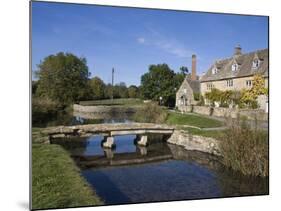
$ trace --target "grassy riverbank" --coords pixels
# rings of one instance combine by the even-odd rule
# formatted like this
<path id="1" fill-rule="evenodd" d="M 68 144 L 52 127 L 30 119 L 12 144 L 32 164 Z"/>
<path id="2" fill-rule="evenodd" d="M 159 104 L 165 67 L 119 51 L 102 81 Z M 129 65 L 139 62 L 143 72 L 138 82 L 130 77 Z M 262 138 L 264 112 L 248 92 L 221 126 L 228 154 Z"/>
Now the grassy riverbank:
<path id="1" fill-rule="evenodd" d="M 193 135 L 197 135 L 201 136 L 214 138 L 219 140 L 220 139 L 221 139 L 224 134 L 225 134 L 226 130 L 202 130 L 194 128 L 181 128 L 183 127 L 179 128 L 182 129 Z"/>
<path id="2" fill-rule="evenodd" d="M 33 143 L 32 146 L 32 209 L 60 208 L 93 205 L 99 205 L 103 203 L 96 194 L 92 190 L 87 182 L 81 177 L 79 169 L 66 151 L 60 145 L 42 144 Z"/>
<path id="3" fill-rule="evenodd" d="M 186 125 L 193 126 L 201 128 L 212 128 L 219 127 L 223 126 L 223 123 L 220 121 L 214 119 L 208 118 L 202 115 L 192 114 L 193 113 L 186 114 L 188 113 L 183 114 L 174 112 L 169 112 L 168 115 L 166 122 L 169 124 L 174 125 Z"/>
<path id="4" fill-rule="evenodd" d="M 111 99 L 98 100 L 84 101 L 80 101 L 79 103 L 80 105 L 89 106 L 96 106 L 100 105 L 109 106 L 119 105 L 126 106 L 134 106 L 143 104 L 143 100 L 136 98 L 118 98 L 120 99 L 115 99 L 111 100 Z"/>

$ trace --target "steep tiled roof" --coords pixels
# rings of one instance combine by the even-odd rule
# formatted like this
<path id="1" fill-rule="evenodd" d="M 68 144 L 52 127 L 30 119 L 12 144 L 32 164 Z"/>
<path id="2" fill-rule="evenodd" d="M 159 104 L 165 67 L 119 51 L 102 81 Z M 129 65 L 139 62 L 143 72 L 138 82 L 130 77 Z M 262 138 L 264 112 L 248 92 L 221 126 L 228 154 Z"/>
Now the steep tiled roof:
<path id="1" fill-rule="evenodd" d="M 208 70 L 205 75 L 204 74 L 200 80 L 201 82 L 210 81 L 220 80 L 230 78 L 249 76 L 253 75 L 256 73 L 260 73 L 264 75 L 264 76 L 268 76 L 268 49 L 261 49 L 263 50 L 259 50 L 252 52 L 248 53 L 239 55 L 234 55 L 233 57 L 221 60 L 216 61 Z M 260 64 L 258 68 L 252 68 L 252 63 L 255 58 L 257 58 L 260 60 Z M 234 71 L 232 71 L 232 64 L 236 62 L 239 66 L 238 70 Z M 213 74 L 212 71 L 214 67 L 217 67 L 217 73 Z"/>
<path id="2" fill-rule="evenodd" d="M 188 83 L 193 91 L 193 93 L 200 93 L 200 81 L 198 80 L 192 80 L 186 77 L 185 79 Z"/>

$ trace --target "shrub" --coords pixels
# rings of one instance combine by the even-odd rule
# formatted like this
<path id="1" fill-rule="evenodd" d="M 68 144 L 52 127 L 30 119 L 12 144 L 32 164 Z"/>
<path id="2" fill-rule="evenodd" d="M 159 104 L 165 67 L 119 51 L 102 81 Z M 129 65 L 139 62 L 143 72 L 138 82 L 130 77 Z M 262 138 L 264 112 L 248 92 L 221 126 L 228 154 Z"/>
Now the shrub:
<path id="1" fill-rule="evenodd" d="M 254 129 L 247 124 L 245 120 L 241 122 L 240 118 L 234 119 L 236 120 L 230 119 L 227 122 L 229 128 L 222 137 L 221 145 L 221 149 L 223 158 L 223 163 L 234 170 L 239 171 L 246 175 L 259 176 L 268 176 L 268 136 L 267 132 L 258 129 L 257 124 Z"/>
<path id="2" fill-rule="evenodd" d="M 194 99 L 195 101 L 199 101 L 200 99 L 200 95 L 201 97 L 200 93 L 193 93 Z"/>
<path id="3" fill-rule="evenodd" d="M 167 111 L 166 111 L 159 106 L 155 103 L 148 103 L 146 104 L 136 112 L 133 118 L 136 122 L 153 123 L 164 123 L 168 115 Z"/>
<path id="4" fill-rule="evenodd" d="M 58 114 L 58 111 L 62 109 L 62 107 L 59 103 L 52 100 L 48 98 L 45 98 L 33 97 L 32 102 L 32 124 L 36 124 L 39 125 L 56 118 Z"/>
<path id="5" fill-rule="evenodd" d="M 196 104 L 199 106 L 204 106 L 205 105 L 205 101 L 203 96 L 201 95 L 200 94 L 200 99 L 198 103 Z"/>

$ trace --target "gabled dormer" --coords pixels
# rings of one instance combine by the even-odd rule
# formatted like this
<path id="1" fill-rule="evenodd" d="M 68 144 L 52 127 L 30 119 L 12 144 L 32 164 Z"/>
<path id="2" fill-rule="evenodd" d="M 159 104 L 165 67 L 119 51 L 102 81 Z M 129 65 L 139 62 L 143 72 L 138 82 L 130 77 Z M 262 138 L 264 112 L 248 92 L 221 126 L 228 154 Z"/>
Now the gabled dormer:
<path id="1" fill-rule="evenodd" d="M 219 71 L 221 67 L 221 66 L 217 60 L 213 66 L 212 70 L 212 74 L 217 74 Z"/>
<path id="2" fill-rule="evenodd" d="M 239 62 L 235 59 L 234 58 L 231 66 L 231 69 L 233 72 L 238 71 L 241 65 L 239 64 L 241 63 L 237 63 Z"/>
<path id="3" fill-rule="evenodd" d="M 215 65 L 212 69 L 212 74 L 214 75 L 218 73 L 218 69 Z"/>
<path id="4" fill-rule="evenodd" d="M 252 69 L 254 69 L 254 70 L 259 68 L 261 64 L 262 60 L 261 57 L 260 59 L 257 53 L 255 53 L 252 63 Z"/>

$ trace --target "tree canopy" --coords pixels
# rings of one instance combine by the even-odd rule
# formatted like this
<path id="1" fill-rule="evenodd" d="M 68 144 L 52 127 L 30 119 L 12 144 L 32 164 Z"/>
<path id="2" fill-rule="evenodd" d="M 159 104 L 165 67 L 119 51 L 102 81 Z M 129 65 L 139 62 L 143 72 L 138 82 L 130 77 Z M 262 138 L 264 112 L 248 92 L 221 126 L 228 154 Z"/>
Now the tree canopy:
<path id="1" fill-rule="evenodd" d="M 55 55 L 51 55 L 45 58 L 38 66 L 38 70 L 37 74 L 39 79 L 38 84 L 37 93 L 39 96 L 46 97 L 59 102 L 63 104 L 67 104 L 84 98 L 86 93 L 88 82 L 89 73 L 86 60 L 85 58 L 80 58 L 70 53 L 66 53 L 60 52 Z"/>
<path id="2" fill-rule="evenodd" d="M 149 67 L 149 71 L 143 75 L 142 74 L 141 81 L 141 93 L 144 99 L 151 99 L 157 101 L 159 101 L 160 97 L 162 98 L 162 102 L 166 105 L 169 106 L 173 106 L 175 102 L 175 96 L 176 92 L 178 89 L 184 78 L 184 74 L 182 73 L 176 74 L 172 69 L 171 70 L 167 64 L 159 64 L 155 65 L 150 65 Z"/>
<path id="3" fill-rule="evenodd" d="M 105 91 L 106 86 L 104 82 L 100 78 L 96 76 L 97 77 L 92 78 L 89 82 L 91 90 L 90 95 L 92 95 L 88 97 L 91 99 L 104 99 L 105 97 L 105 93 L 106 89 Z"/>

